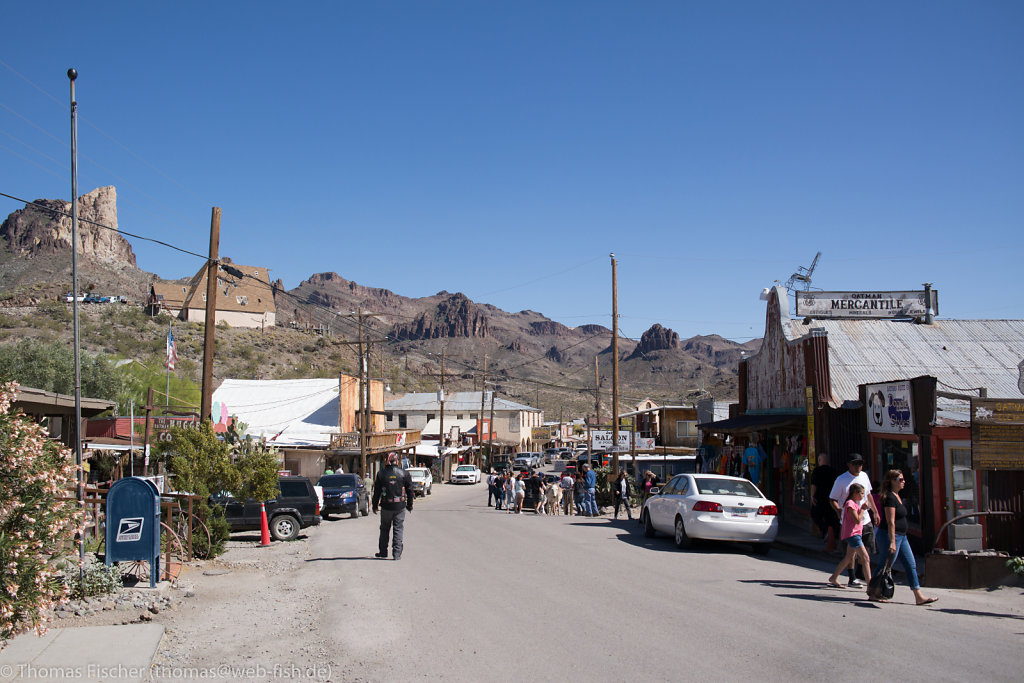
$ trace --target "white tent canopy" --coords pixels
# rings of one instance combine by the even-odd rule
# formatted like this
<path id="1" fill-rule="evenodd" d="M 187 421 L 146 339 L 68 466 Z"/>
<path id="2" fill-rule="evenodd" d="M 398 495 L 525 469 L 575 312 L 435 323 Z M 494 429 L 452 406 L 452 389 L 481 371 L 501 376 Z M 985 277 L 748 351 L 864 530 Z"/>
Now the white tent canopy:
<path id="1" fill-rule="evenodd" d="M 264 437 L 272 444 L 280 446 L 302 446 L 323 447 L 329 445 L 332 434 L 338 433 L 339 385 L 338 379 L 254 380 L 226 379 L 213 394 L 213 413 L 215 422 L 220 416 L 237 416 L 238 421 L 246 425 L 246 434 L 256 439 Z"/>

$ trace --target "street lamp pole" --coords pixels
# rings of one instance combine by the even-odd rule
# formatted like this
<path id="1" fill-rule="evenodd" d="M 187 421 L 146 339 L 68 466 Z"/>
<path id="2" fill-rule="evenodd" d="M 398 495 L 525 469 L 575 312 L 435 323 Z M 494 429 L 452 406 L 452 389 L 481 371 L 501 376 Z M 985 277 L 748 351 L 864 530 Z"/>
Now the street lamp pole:
<path id="1" fill-rule="evenodd" d="M 66 72 L 70 82 L 71 142 L 71 195 L 72 229 L 72 279 L 74 370 L 75 423 L 73 431 L 75 442 L 75 450 L 77 481 L 77 496 L 80 508 L 84 511 L 85 506 L 82 437 L 80 341 L 78 286 L 78 254 L 77 250 L 78 236 L 77 181 L 77 106 L 75 90 L 75 81 L 78 75 L 76 69 L 72 68 Z M 79 529 L 79 578 L 84 588 L 84 527 Z"/>

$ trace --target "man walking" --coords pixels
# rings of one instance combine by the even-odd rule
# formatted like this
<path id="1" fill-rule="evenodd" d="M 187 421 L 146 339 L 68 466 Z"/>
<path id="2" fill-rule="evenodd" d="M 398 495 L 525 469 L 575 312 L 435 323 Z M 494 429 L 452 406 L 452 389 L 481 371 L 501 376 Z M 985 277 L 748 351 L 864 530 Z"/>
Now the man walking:
<path id="1" fill-rule="evenodd" d="M 563 514 L 572 516 L 574 507 L 572 494 L 575 480 L 567 469 L 563 474 L 559 483 L 562 502 L 564 506 Z"/>
<path id="2" fill-rule="evenodd" d="M 393 560 L 400 560 L 403 550 L 404 524 L 406 511 L 411 512 L 413 508 L 414 493 L 410 474 L 398 466 L 398 457 L 396 453 L 388 453 L 385 467 L 375 477 L 373 488 L 372 503 L 373 514 L 377 514 L 380 506 L 381 516 L 379 543 L 379 552 L 374 555 L 380 559 L 387 559 L 388 542 L 391 535 L 392 554 Z"/>
<path id="3" fill-rule="evenodd" d="M 864 546 L 870 556 L 875 553 L 873 518 L 879 516 L 871 495 L 872 487 L 868 475 L 863 471 L 864 459 L 859 453 L 851 453 L 847 465 L 849 470 L 837 477 L 829 495 L 829 502 L 842 521 L 843 507 L 847 499 L 850 487 L 854 483 L 860 484 L 864 490 L 864 500 L 866 504 L 861 513 L 861 522 L 863 526 L 862 537 Z M 864 586 L 863 582 L 856 578 L 855 570 L 852 566 L 849 573 L 850 578 L 849 586 Z"/>
<path id="4" fill-rule="evenodd" d="M 584 499 L 584 509 L 587 516 L 596 517 L 600 514 L 596 503 L 596 473 L 590 468 L 589 463 L 583 463 L 584 473 L 585 490 Z"/>
<path id="5" fill-rule="evenodd" d="M 493 473 L 489 473 L 487 478 L 488 496 L 488 507 L 492 507 L 493 503 L 492 502 L 495 496 L 495 481 L 496 477 Z"/>

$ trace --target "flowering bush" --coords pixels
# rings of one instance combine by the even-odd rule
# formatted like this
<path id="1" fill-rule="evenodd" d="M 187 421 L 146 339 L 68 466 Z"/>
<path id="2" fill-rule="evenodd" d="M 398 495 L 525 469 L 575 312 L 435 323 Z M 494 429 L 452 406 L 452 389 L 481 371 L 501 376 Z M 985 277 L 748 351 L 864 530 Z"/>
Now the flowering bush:
<path id="1" fill-rule="evenodd" d="M 43 428 L 18 412 L 11 414 L 17 384 L 0 385 L 0 587 L 0 645 L 15 635 L 34 626 L 39 633 L 45 632 L 45 612 L 56 603 L 66 599 L 67 590 L 60 578 L 62 559 L 72 548 L 72 541 L 81 524 L 82 517 L 75 501 L 58 501 L 75 482 L 76 466 L 69 450 L 48 439 Z"/>

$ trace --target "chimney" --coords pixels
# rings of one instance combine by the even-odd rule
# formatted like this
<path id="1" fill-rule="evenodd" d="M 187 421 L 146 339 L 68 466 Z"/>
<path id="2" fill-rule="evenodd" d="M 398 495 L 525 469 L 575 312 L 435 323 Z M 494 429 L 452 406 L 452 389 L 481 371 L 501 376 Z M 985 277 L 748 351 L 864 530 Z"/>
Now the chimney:
<path id="1" fill-rule="evenodd" d="M 923 283 L 925 294 L 926 311 L 925 320 L 925 324 L 929 325 L 934 324 L 934 309 L 932 303 L 932 283 Z"/>

